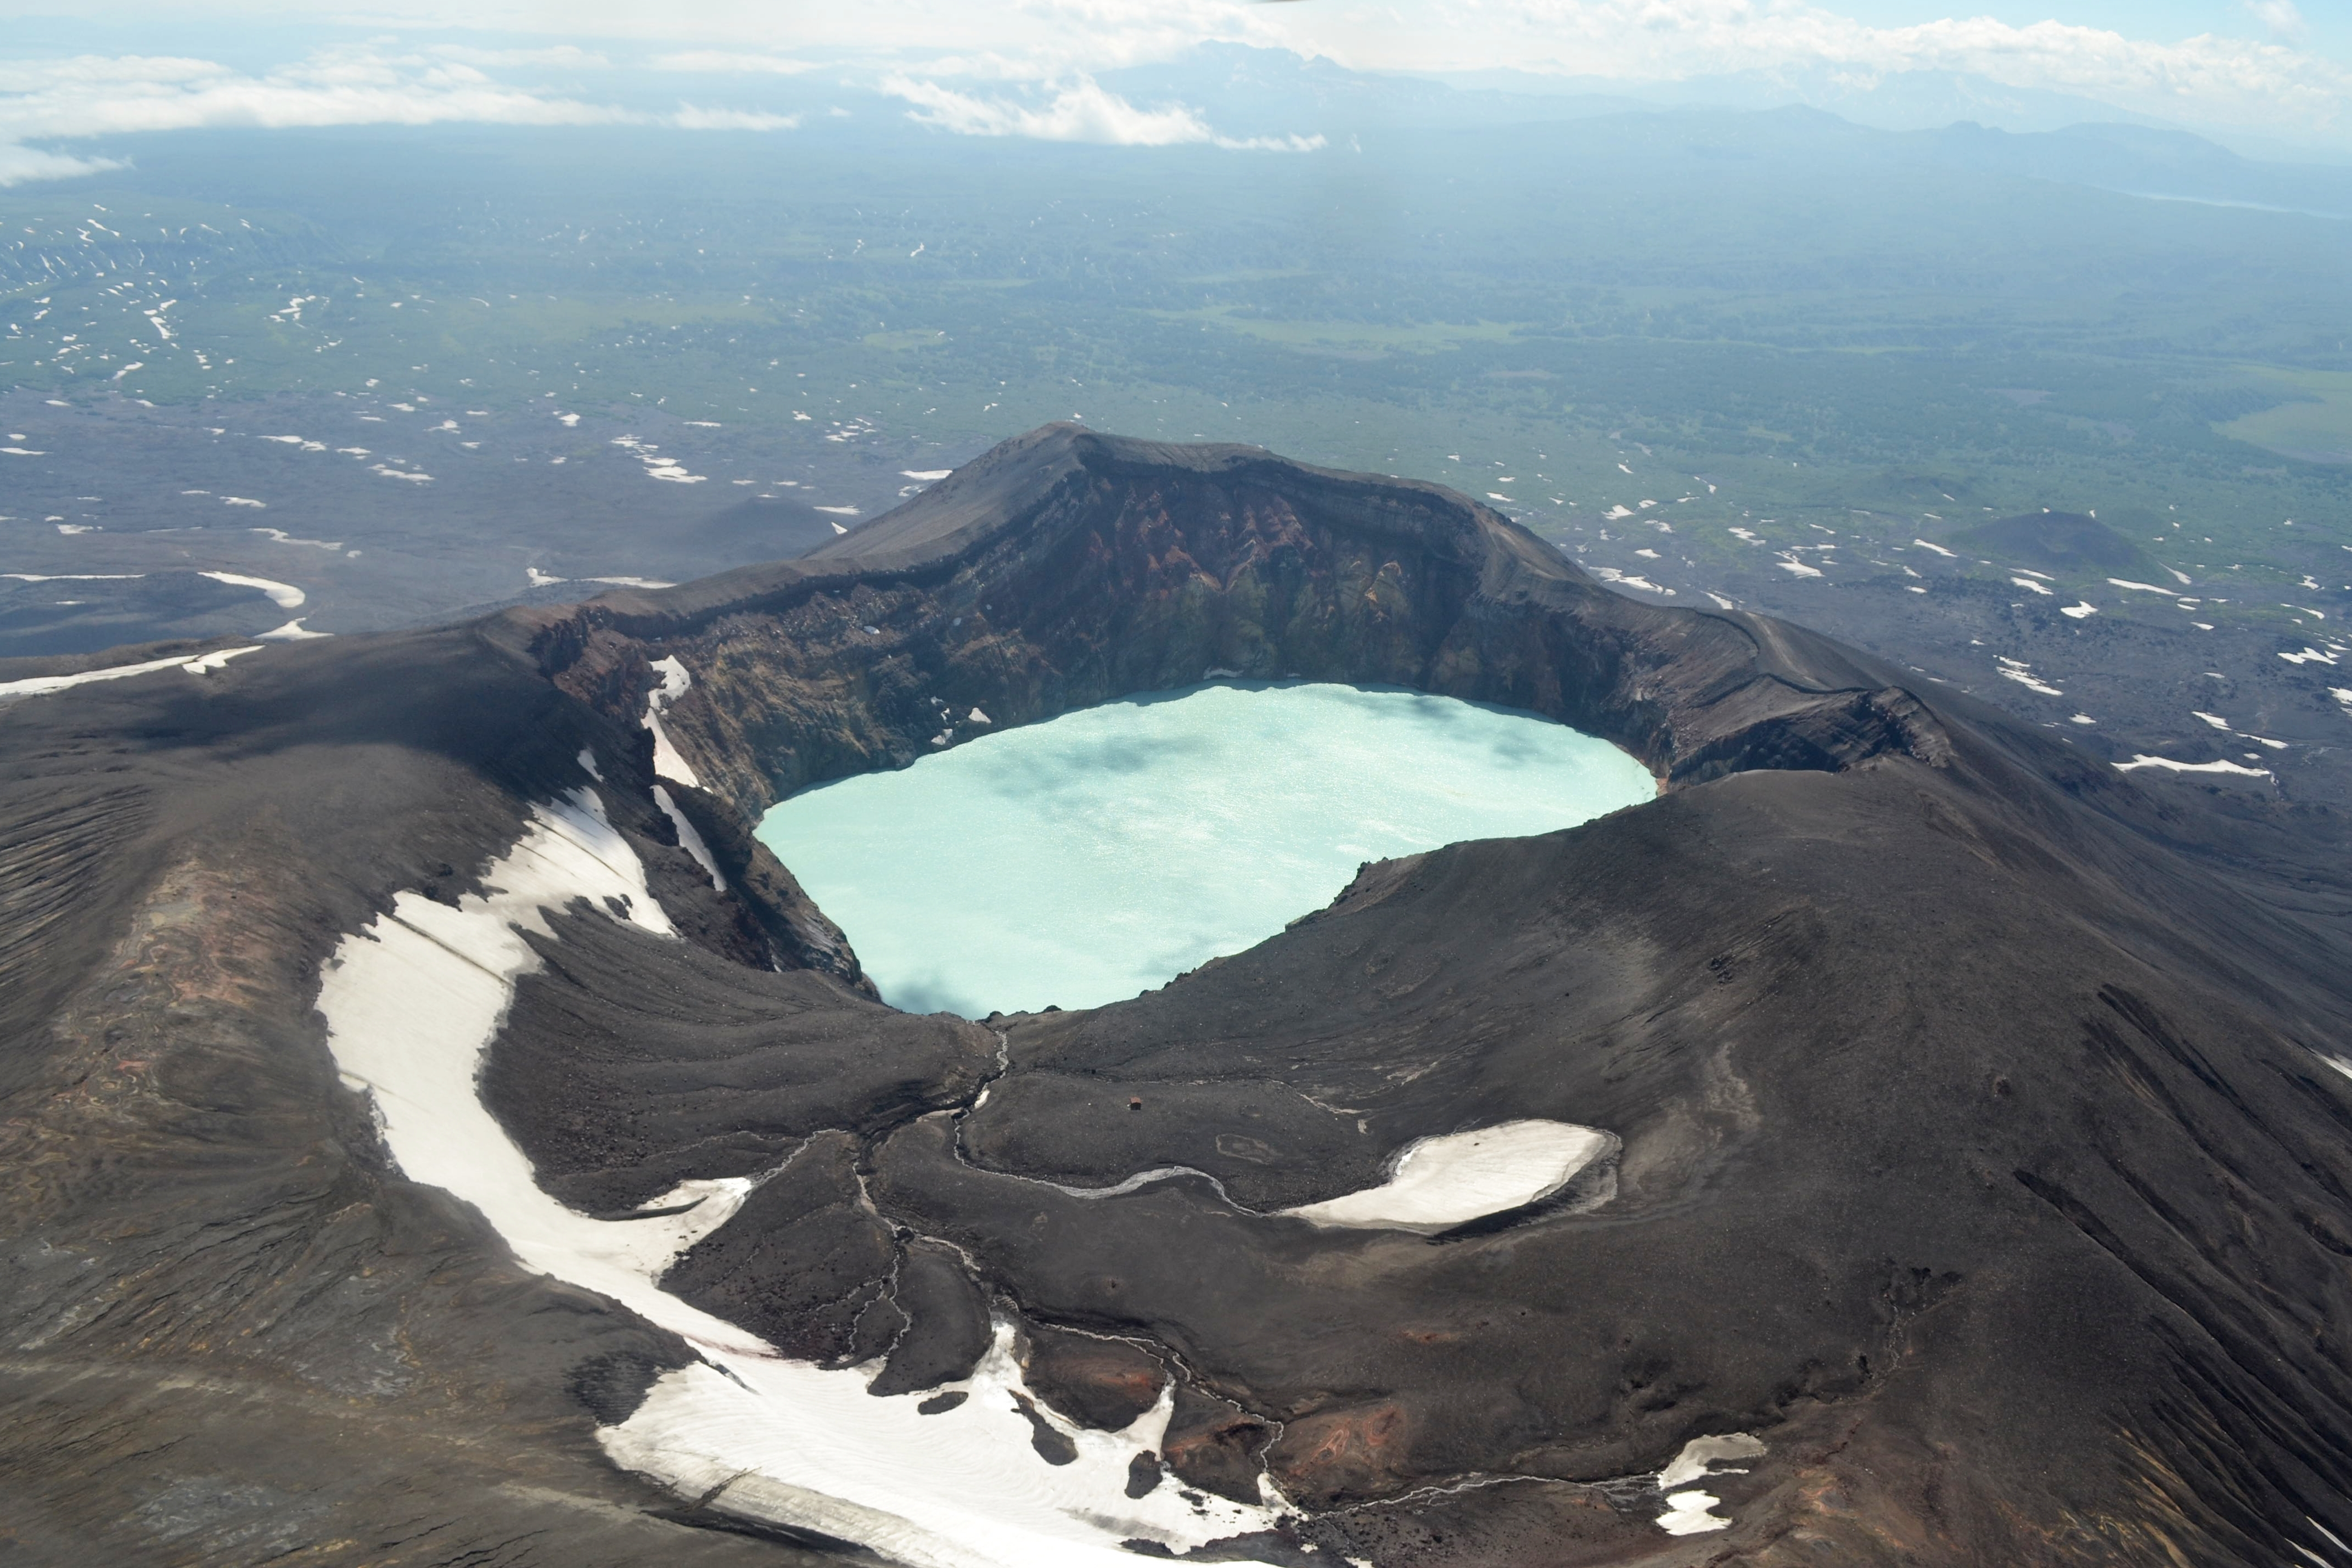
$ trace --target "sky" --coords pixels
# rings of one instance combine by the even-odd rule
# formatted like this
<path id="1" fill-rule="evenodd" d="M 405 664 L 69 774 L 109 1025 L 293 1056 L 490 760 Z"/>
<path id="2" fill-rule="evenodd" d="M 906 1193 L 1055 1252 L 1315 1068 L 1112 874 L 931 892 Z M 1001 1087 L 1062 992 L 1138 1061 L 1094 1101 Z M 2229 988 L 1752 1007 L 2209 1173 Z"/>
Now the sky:
<path id="1" fill-rule="evenodd" d="M 296 6 L 259 0 L 78 0 L 69 16 L 52 0 L 0 0 L 0 185 L 87 171 L 106 135 L 235 124 L 656 121 L 684 129 L 793 130 L 796 76 L 858 77 L 894 109 L 949 132 L 1109 141 L 1231 141 L 1181 104 L 1126 104 L 1092 79 L 1117 67 L 1166 60 L 1205 40 L 1287 48 L 1361 69 L 1463 72 L 1505 69 L 1628 84 L 1799 78 L 1866 89 L 1907 72 L 1955 73 L 2018 89 L 2070 95 L 2176 124 L 2352 158 L 2352 0 L 2001 0 L 1961 9 L 1914 0 L 373 0 Z M 760 83 L 759 108 L 695 109 L 693 82 Z M 656 113 L 614 85 L 621 75 L 679 80 L 678 108 Z"/>

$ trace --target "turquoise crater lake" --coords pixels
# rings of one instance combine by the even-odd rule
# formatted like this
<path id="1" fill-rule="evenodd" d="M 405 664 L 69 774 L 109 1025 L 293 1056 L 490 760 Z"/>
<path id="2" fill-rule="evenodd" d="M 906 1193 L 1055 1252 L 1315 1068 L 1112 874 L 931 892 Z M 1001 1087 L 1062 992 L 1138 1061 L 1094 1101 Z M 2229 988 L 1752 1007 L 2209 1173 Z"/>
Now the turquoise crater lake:
<path id="1" fill-rule="evenodd" d="M 1218 956 L 1241 952 L 1335 898 L 1364 862 L 1410 854 L 1459 841 L 1551 832 L 1654 798 L 1655 784 L 1643 765 L 1610 743 L 1533 715 L 1400 689 L 1324 684 L 1239 682 L 1141 695 L 969 741 L 897 771 L 858 776 L 804 790 L 770 810 L 758 832 L 847 936 L 887 1002 L 904 1009 L 963 1014 L 1089 1007 L 1134 996 Z"/>

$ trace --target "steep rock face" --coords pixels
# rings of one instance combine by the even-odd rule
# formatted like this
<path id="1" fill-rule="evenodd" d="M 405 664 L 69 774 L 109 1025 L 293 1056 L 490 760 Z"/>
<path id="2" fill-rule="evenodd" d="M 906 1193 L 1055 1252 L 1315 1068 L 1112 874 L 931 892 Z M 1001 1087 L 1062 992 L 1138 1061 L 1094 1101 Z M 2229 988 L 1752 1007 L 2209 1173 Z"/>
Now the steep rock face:
<path id="1" fill-rule="evenodd" d="M 1890 749 L 1933 758 L 1945 745 L 1917 701 L 1822 638 L 1748 616 L 1662 613 L 1608 592 L 1496 514 L 1433 486 L 1315 470 L 1249 448 L 1160 446 L 1054 427 L 1005 444 L 894 513 L 800 561 L 751 569 L 671 591 L 613 594 L 573 611 L 515 614 L 509 624 L 561 685 L 619 716 L 643 711 L 646 653 L 682 659 L 695 683 L 664 720 L 707 782 L 749 816 L 808 783 L 912 759 L 976 732 L 975 706 L 997 726 L 1031 722 L 1128 693 L 1193 684 L 1211 673 L 1393 683 L 1538 712 L 1622 743 L 1664 777 L 1687 782 L 1749 767 L 1837 768 Z"/>
<path id="2" fill-rule="evenodd" d="M 9 1343 L 2 1537 L 43 1559 L 244 1563 L 282 1550 L 323 1562 L 793 1562 L 795 1546 L 687 1526 L 757 1521 L 613 1472 L 592 1440 L 694 1353 L 600 1297 L 520 1271 L 474 1212 L 403 1177 L 328 1056 L 312 1003 L 325 957 L 405 889 L 447 902 L 475 890 L 540 800 L 592 789 L 682 940 L 558 910 L 484 1062 L 483 1093 L 551 1192 L 591 1213 L 625 1212 L 688 1178 L 759 1177 L 744 1205 L 669 1270 L 671 1291 L 798 1354 L 925 1390 L 971 1369 L 990 1312 L 1013 1319 L 1039 1406 L 1104 1427 L 1174 1376 L 1167 1436 L 1128 1481 L 1254 1498 L 1262 1475 L 1307 1511 L 1294 1540 L 1393 1568 L 1600 1562 L 2352 1563 L 2352 1373 L 2341 1341 L 2352 1233 L 2345 873 L 2291 838 L 2161 799 L 1992 714 L 1777 622 L 1643 606 L 1605 592 L 1495 514 L 1435 487 L 1305 468 L 1250 448 L 1164 448 L 1055 426 L 1009 444 L 812 559 L 441 632 L 273 648 L 204 678 L 172 670 L 0 712 L 0 1025 Z M 840 934 L 749 832 L 759 810 L 807 782 L 906 761 L 976 733 L 1222 670 L 1398 683 L 1538 710 L 1619 741 L 1662 777 L 1664 799 L 1559 835 L 1462 845 L 1368 868 L 1336 903 L 1271 941 L 1116 1007 L 972 1025 L 882 1008 Z M 1604 1128 L 1620 1142 L 1556 1198 L 1448 1235 L 1321 1230 L 1269 1211 L 1365 1187 L 1414 1138 L 1535 1115 Z M 1693 1437 L 1753 1432 L 1766 1449 L 1706 1479 L 1730 1528 L 1691 1541 L 1660 1531 L 1657 1473 Z M 717 887 L 656 800 L 645 705 L 669 658 L 692 676 L 664 723 L 709 789 L 664 786 L 722 873 Z M 1040 1467 L 1071 1445 L 1032 1405 Z M 1203 1173 L 1088 1196 L 1169 1165 Z"/>

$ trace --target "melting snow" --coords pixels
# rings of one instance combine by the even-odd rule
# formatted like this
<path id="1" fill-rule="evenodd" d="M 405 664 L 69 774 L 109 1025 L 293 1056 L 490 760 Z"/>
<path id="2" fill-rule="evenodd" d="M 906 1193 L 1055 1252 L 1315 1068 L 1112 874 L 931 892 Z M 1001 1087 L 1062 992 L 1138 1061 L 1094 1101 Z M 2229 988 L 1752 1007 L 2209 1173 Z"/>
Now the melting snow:
<path id="1" fill-rule="evenodd" d="M 2011 580 L 2013 584 L 2026 589 L 2037 594 L 2050 597 L 2052 591 L 2042 582 L 2027 576 L 2014 576 Z"/>
<path id="2" fill-rule="evenodd" d="M 1533 1202 L 1556 1191 L 1617 1141 L 1611 1134 L 1563 1123 L 1531 1118 L 1478 1130 L 1415 1140 L 1402 1151 L 1386 1183 L 1339 1197 L 1277 1212 L 1324 1227 L 1438 1231 Z"/>
<path id="3" fill-rule="evenodd" d="M 1672 597 L 1675 591 L 1652 582 L 1644 578 L 1625 573 L 1615 569 L 1603 566 L 1594 566 L 1587 569 L 1593 577 L 1605 583 L 1622 585 Z"/>
<path id="4" fill-rule="evenodd" d="M 1759 1458 L 1767 1451 L 1761 1440 L 1747 1433 L 1693 1438 L 1657 1477 L 1658 1485 L 1666 1493 L 1665 1511 L 1656 1521 L 1663 1530 L 1678 1536 L 1713 1531 L 1727 1528 L 1732 1521 L 1711 1511 L 1721 1500 L 1703 1490 L 1676 1490 L 1717 1474 L 1745 1473 L 1746 1467 L 1718 1466 L 1726 1459 Z"/>
<path id="5" fill-rule="evenodd" d="M 2150 767 L 2179 773 L 2216 773 L 2266 778 L 2272 777 L 2270 770 L 2248 767 L 2225 759 L 2199 764 L 2191 764 L 2144 754 L 2137 754 L 2131 762 L 2113 764 L 2118 771 L 2126 771 Z"/>
<path id="6" fill-rule="evenodd" d="M 1957 553 L 1944 547 L 1916 538 L 1913 544 L 1948 559 L 1957 559 Z"/>
<path id="7" fill-rule="evenodd" d="M 2130 591 L 2148 592 L 2169 596 L 2171 591 L 2154 585 L 2125 580 L 2110 578 L 2106 580 L 2111 585 Z"/>
<path id="8" fill-rule="evenodd" d="M 784 1360 L 767 1343 L 660 1291 L 655 1281 L 681 1251 L 730 1218 L 753 1183 L 747 1177 L 688 1182 L 646 1207 L 693 1206 L 660 1218 L 604 1222 L 569 1210 L 538 1189 L 529 1161 L 478 1101 L 476 1074 L 520 977 L 539 966 L 521 932 L 550 933 L 543 909 L 584 898 L 660 936 L 675 936 L 631 848 L 586 789 L 535 810 L 523 839 L 485 874 L 491 894 L 464 896 L 456 910 L 408 892 L 325 962 L 318 1005 L 345 1082 L 372 1093 L 385 1145 L 407 1178 L 441 1186 L 480 1210 L 525 1267 L 605 1295 L 692 1343 L 702 1359 L 660 1378 L 630 1420 L 597 1434 L 611 1459 L 719 1511 L 850 1540 L 915 1568 L 1124 1568 L 1135 1560 L 1122 1543 L 1143 1539 L 1177 1552 L 1272 1523 L 1270 1511 L 1217 1500 L 1186 1501 L 1186 1489 L 1163 1484 L 1139 1500 L 1123 1496 L 1131 1458 L 1161 1443 L 1171 1403 L 1166 1387 L 1158 1406 L 1121 1434 L 1076 1430 L 1041 1411 L 1078 1449 L 1073 1464 L 1048 1466 L 1033 1452 L 1030 1423 L 1011 1396 L 1021 1385 L 1007 1322 L 962 1389 L 972 1396 L 950 1411 L 923 1416 L 916 1396 L 873 1398 L 861 1370 L 828 1371 Z"/>
<path id="9" fill-rule="evenodd" d="M 2063 615 L 2078 620 L 2084 619 L 2098 612 L 2095 606 L 2085 601 L 2074 605 L 2062 608 L 2060 612 Z"/>
<path id="10" fill-rule="evenodd" d="M 181 656 L 67 674 L 29 677 L 0 684 L 0 698 L 41 695 L 90 683 L 119 679 L 170 668 L 182 668 L 199 674 L 222 667 L 230 658 L 259 649 L 250 646 L 191 658 Z"/>
<path id="11" fill-rule="evenodd" d="M 283 609 L 298 608 L 306 601 L 305 591 L 292 585 L 270 580 L 223 571 L 205 571 L 197 574 L 230 585 L 253 588 L 263 591 L 275 604 Z"/>
<path id="12" fill-rule="evenodd" d="M 655 770 L 657 776 L 698 788 L 699 777 L 675 747 L 660 719 L 662 713 L 691 686 L 692 675 L 680 660 L 673 655 L 651 663 L 651 668 L 662 674 L 661 685 L 649 694 L 644 725 L 652 733 L 655 743 Z"/>
<path id="13" fill-rule="evenodd" d="M 691 821 L 683 813 L 667 789 L 657 783 L 652 791 L 656 805 L 670 821 L 682 845 L 706 872 L 715 890 L 723 894 L 726 889 L 726 883 L 705 841 Z"/>
<path id="14" fill-rule="evenodd" d="M 298 641 L 330 637 L 331 633 L 310 631 L 301 624 L 305 618 L 294 618 L 278 628 L 254 635 L 260 641 Z"/>

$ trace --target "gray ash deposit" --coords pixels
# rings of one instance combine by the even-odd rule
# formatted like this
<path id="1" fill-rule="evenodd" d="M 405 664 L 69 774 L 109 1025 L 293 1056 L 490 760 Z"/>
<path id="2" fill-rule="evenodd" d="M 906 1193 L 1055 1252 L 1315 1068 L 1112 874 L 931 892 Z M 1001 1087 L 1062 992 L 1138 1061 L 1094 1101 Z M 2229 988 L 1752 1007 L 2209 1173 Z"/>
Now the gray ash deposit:
<path id="1" fill-rule="evenodd" d="M 274 644 L 196 671 L 202 642 L 120 653 L 159 669 L 18 699 L 1 712 L 0 951 L 5 1247 L 0 1539 L 32 1562 L 790 1564 L 853 1542 L 906 1563 L 1096 1562 L 1134 1550 L 1286 1564 L 1354 1558 L 1389 1568 L 1584 1563 L 2352 1564 L 2352 1039 L 2341 819 L 2132 774 L 1787 622 L 1619 597 L 1487 508 L 1436 486 L 1302 467 L 1253 448 L 1154 446 L 1055 425 L 1009 444 L 806 559 L 425 632 Z M 1277 936 L 1120 1004 L 973 1022 L 884 1007 L 844 936 L 750 828 L 792 790 L 922 756 L 943 704 L 1015 727 L 1214 669 L 1395 685 L 1540 713 L 1618 743 L 1665 783 L 1660 799 L 1553 835 L 1458 844 L 1367 867 L 1335 902 Z M 1441 1230 L 1316 1222 L 1465 1133 L 1543 1124 L 1591 1131 L 1571 1167 Z"/>

